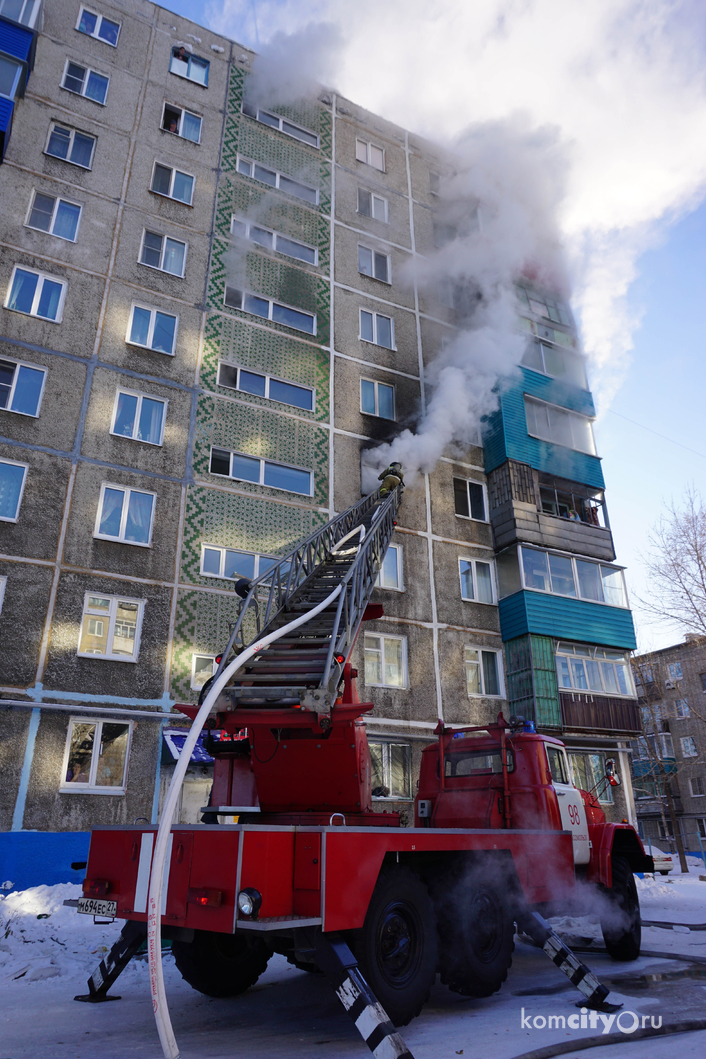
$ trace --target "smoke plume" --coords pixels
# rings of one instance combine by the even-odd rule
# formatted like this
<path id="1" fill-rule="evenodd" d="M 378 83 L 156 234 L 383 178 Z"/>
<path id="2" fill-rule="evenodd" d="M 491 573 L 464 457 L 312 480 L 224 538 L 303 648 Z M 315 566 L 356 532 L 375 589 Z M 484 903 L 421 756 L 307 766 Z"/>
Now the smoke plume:
<path id="1" fill-rule="evenodd" d="M 323 84 L 328 84 L 333 79 L 343 41 L 340 29 L 331 22 L 312 22 L 290 34 L 279 31 L 262 48 L 253 61 L 252 73 L 248 80 L 246 92 L 248 101 L 254 106 L 265 108 L 290 104 L 304 99 L 316 98 Z"/>

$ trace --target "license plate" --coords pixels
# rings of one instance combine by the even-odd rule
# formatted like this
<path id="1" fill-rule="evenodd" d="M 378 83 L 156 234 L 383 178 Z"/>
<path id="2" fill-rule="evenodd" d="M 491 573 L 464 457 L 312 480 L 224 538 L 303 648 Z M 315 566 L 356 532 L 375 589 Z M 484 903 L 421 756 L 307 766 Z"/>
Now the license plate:
<path id="1" fill-rule="evenodd" d="M 117 901 L 106 900 L 102 899 L 81 898 L 78 900 L 77 911 L 80 913 L 110 917 L 115 917 L 117 913 Z"/>

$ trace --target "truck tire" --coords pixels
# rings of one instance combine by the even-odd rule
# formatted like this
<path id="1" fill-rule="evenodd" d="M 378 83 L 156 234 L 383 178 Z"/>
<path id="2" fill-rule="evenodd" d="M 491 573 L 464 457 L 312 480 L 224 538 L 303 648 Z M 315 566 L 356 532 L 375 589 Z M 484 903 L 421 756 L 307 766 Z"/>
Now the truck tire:
<path id="1" fill-rule="evenodd" d="M 397 866 L 382 870 L 372 895 L 363 927 L 355 933 L 353 948 L 363 975 L 393 1024 L 403 1026 L 419 1013 L 428 998 L 436 976 L 437 954 L 436 924 L 433 905 L 426 886 L 418 875 L 406 867 Z"/>
<path id="2" fill-rule="evenodd" d="M 239 995 L 253 985 L 265 970 L 271 953 L 260 938 L 244 937 L 241 933 L 233 934 L 196 930 L 192 942 L 172 941 L 172 951 L 176 965 L 182 976 L 194 989 L 210 997 L 223 998 Z"/>
<path id="3" fill-rule="evenodd" d="M 631 961 L 637 959 L 640 954 L 641 940 L 641 921 L 638 896 L 634 876 L 628 860 L 622 856 L 613 856 L 612 861 L 612 887 L 605 892 L 612 906 L 613 915 L 609 913 L 602 918 L 601 925 L 603 936 L 607 951 L 614 960 L 623 961 Z"/>
<path id="4" fill-rule="evenodd" d="M 477 871 L 468 876 L 460 875 L 451 881 L 447 879 L 435 893 L 439 940 L 439 967 L 441 981 L 452 991 L 468 997 L 487 997 L 499 990 L 506 979 L 511 966 L 514 947 L 514 921 L 503 899 L 501 887 L 488 881 Z"/>

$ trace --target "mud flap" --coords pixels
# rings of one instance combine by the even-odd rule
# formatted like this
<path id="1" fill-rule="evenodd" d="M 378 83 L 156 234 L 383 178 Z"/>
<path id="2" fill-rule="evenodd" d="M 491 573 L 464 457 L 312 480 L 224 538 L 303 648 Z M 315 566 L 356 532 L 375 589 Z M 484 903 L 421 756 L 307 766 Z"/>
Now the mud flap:
<path id="1" fill-rule="evenodd" d="M 146 923 L 127 920 L 118 939 L 88 980 L 88 994 L 76 995 L 74 999 L 81 1002 L 96 1003 L 122 999 L 118 996 L 108 996 L 107 991 L 114 983 L 145 940 L 147 933 Z"/>

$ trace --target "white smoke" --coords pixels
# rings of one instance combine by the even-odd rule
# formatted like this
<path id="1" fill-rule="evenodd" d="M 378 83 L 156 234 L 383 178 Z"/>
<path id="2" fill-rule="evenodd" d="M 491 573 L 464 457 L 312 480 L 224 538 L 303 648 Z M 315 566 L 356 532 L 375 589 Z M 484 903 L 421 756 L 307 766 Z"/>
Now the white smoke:
<path id="1" fill-rule="evenodd" d="M 326 85 L 334 78 L 343 41 L 340 29 L 331 22 L 310 22 L 302 28 L 288 34 L 281 31 L 276 32 L 255 57 L 246 89 L 247 99 L 254 106 L 265 108 L 292 104 L 304 99 L 315 99 L 320 92 L 322 84 Z"/>

